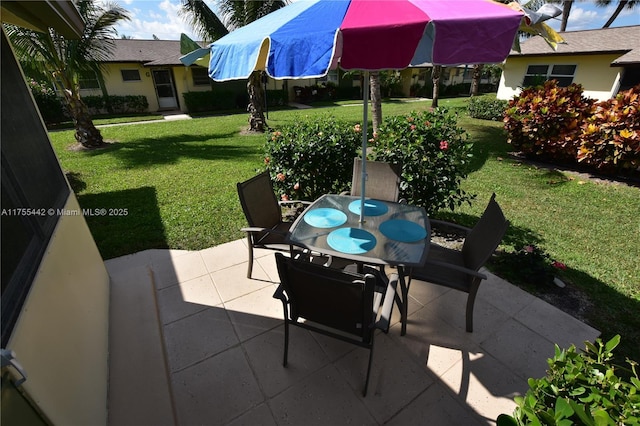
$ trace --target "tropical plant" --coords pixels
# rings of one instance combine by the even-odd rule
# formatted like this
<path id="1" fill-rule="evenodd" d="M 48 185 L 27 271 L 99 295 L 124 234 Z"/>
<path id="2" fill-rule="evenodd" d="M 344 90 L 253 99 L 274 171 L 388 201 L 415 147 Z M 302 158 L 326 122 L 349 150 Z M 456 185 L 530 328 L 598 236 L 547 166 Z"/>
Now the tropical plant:
<path id="1" fill-rule="evenodd" d="M 331 115 L 313 119 L 306 118 L 295 123 L 272 131 L 267 138 L 265 157 L 265 164 L 271 175 L 275 192 L 283 199 L 314 200 L 324 194 L 340 192 L 347 189 L 352 177 L 352 161 L 361 142 L 362 130 L 360 125 L 337 120 Z"/>
<path id="2" fill-rule="evenodd" d="M 105 87 L 102 77 L 102 64 L 109 56 L 114 46 L 113 37 L 117 35 L 115 26 L 118 22 L 129 19 L 128 12 L 114 3 L 104 3 L 102 7 L 98 2 L 88 1 L 78 1 L 76 5 L 85 22 L 85 29 L 80 39 L 68 39 L 52 29 L 44 33 L 11 25 L 6 26 L 8 36 L 24 69 L 26 74 L 45 77 L 63 94 L 68 111 L 72 118 L 76 129 L 75 138 L 82 145 L 88 147 L 98 147 L 104 143 L 99 130 L 95 128 L 88 110 L 80 96 L 80 79 L 83 74 L 94 73 L 101 83 L 101 88 Z"/>
<path id="3" fill-rule="evenodd" d="M 640 4 L 640 0 L 618 0 L 617 3 L 616 8 L 611 16 L 603 26 L 603 28 L 609 28 L 614 21 L 624 9 L 631 10 L 638 6 Z M 610 6 L 613 0 L 596 0 L 596 6 L 606 7 Z"/>
<path id="4" fill-rule="evenodd" d="M 615 365 L 612 351 L 620 344 L 620 335 L 616 335 L 604 344 L 600 338 L 593 343 L 587 341 L 585 350 L 580 354 L 572 344 L 567 350 L 555 346 L 554 358 L 548 360 L 549 369 L 546 376 L 540 379 L 528 379 L 529 389 L 524 396 L 515 398 L 517 405 L 513 417 L 502 413 L 497 420 L 498 426 L 533 425 L 594 425 L 637 425 L 640 420 L 640 378 L 637 371 L 638 362 L 627 359 L 628 368 Z"/>
<path id="5" fill-rule="evenodd" d="M 508 101 L 496 99 L 489 96 L 474 96 L 469 101 L 467 107 L 467 111 L 471 117 L 480 119 L 498 121 L 503 121 L 505 111 L 508 105 Z"/>
<path id="6" fill-rule="evenodd" d="M 470 202 L 474 197 L 460 188 L 461 181 L 467 176 L 469 163 L 471 158 L 471 145 L 466 142 L 468 136 L 464 129 L 457 126 L 457 117 L 444 108 L 438 108 L 430 111 L 412 112 L 405 116 L 395 116 L 387 117 L 374 137 L 374 148 L 371 156 L 375 160 L 385 161 L 401 166 L 401 196 L 411 204 L 423 206 L 430 214 L 442 208 L 448 208 L 452 210 L 465 202 Z"/>
<path id="7" fill-rule="evenodd" d="M 270 0 L 266 1 L 244 0 L 221 0 L 217 2 L 222 19 L 211 10 L 203 0 L 182 0 L 182 15 L 186 16 L 194 30 L 198 35 L 209 42 L 213 42 L 234 30 L 258 19 L 267 14 L 287 5 L 290 0 Z M 247 108 L 249 112 L 249 130 L 259 132 L 264 132 L 266 124 L 264 108 L 262 81 L 260 71 L 255 71 L 250 75 L 247 85 L 247 89 L 249 97 L 249 104 Z"/>

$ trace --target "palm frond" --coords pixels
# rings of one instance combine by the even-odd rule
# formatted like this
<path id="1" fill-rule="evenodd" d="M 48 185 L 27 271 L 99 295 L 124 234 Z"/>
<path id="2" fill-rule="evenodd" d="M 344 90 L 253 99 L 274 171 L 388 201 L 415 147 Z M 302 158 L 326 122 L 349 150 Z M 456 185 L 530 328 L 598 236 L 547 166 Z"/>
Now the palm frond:
<path id="1" fill-rule="evenodd" d="M 189 23 L 199 37 L 206 41 L 211 42 L 220 38 L 229 33 L 229 31 L 215 13 L 201 0 L 182 0 L 182 9 L 179 14 L 188 19 Z"/>

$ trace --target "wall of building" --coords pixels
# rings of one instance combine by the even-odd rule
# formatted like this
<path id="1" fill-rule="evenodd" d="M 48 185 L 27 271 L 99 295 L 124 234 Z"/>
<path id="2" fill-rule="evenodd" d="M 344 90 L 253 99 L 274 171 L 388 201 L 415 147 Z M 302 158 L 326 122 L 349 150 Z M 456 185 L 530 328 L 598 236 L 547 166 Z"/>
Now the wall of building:
<path id="1" fill-rule="evenodd" d="M 605 100 L 610 98 L 616 93 L 622 68 L 610 67 L 611 62 L 617 58 L 620 54 L 607 54 L 605 55 L 583 55 L 561 56 L 521 57 L 509 57 L 504 66 L 497 93 L 497 99 L 510 99 L 519 93 L 528 65 L 577 65 L 573 82 L 583 86 L 585 96 L 600 100 Z"/>
<path id="2" fill-rule="evenodd" d="M 28 374 L 28 379 L 22 386 L 53 424 L 64 425 L 105 425 L 107 420 L 109 276 L 83 216 L 61 216 L 54 232 L 8 344 Z M 75 197 L 72 193 L 64 208 L 70 212 L 79 212 L 80 208 Z"/>

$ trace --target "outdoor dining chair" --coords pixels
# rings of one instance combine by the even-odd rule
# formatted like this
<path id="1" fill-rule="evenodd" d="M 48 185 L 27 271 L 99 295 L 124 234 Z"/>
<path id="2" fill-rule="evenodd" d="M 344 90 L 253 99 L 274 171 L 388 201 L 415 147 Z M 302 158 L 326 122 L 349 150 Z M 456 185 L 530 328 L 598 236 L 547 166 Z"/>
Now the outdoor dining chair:
<path id="1" fill-rule="evenodd" d="M 468 293 L 466 308 L 466 332 L 473 332 L 473 314 L 475 299 L 481 283 L 487 276 L 478 271 L 488 260 L 500 243 L 509 225 L 499 205 L 495 199 L 494 193 L 480 219 L 472 229 L 448 222 L 431 220 L 432 227 L 447 228 L 461 231 L 466 235 L 461 250 L 452 249 L 431 243 L 425 265 L 420 268 L 414 268 L 411 272 L 411 278 L 451 288 Z"/>
<path id="2" fill-rule="evenodd" d="M 289 229 L 293 222 L 283 221 L 282 206 L 298 203 L 307 206 L 311 202 L 301 201 L 278 201 L 274 191 L 269 173 L 265 171 L 244 182 L 237 183 L 237 189 L 242 209 L 249 225 L 240 229 L 247 234 L 249 258 L 247 277 L 251 279 L 254 259 L 254 248 L 260 248 L 281 251 L 290 251 L 291 247 L 286 241 Z"/>
<path id="3" fill-rule="evenodd" d="M 276 253 L 276 261 L 281 283 L 272 297 L 282 300 L 284 312 L 284 350 L 283 367 L 288 365 L 289 325 L 299 327 L 369 349 L 369 357 L 363 395 L 366 396 L 371 368 L 376 330 L 388 333 L 398 277 L 395 273 L 388 278 L 374 271 L 370 274 L 358 274 L 314 264 L 306 261 L 286 257 L 281 253 Z"/>
<path id="4" fill-rule="evenodd" d="M 366 192 L 365 197 L 388 201 L 398 202 L 400 193 L 400 171 L 398 166 L 386 162 L 372 161 L 367 160 L 366 166 L 367 178 L 365 190 Z M 362 192 L 362 159 L 357 157 L 354 160 L 352 178 L 352 182 L 350 195 L 355 196 L 360 196 Z"/>

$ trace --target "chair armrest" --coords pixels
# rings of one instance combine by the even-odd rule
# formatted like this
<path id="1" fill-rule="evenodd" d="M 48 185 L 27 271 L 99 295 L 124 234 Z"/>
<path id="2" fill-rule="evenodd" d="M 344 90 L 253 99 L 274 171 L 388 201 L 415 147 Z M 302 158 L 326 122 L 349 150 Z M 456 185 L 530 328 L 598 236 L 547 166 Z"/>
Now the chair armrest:
<path id="1" fill-rule="evenodd" d="M 287 232 L 282 231 L 269 228 L 257 227 L 244 227 L 240 229 L 242 230 L 240 231 L 250 233 L 265 232 L 269 232 L 274 234 L 287 235 Z"/>
<path id="2" fill-rule="evenodd" d="M 285 303 L 289 301 L 288 300 L 284 292 L 284 289 L 282 285 L 280 284 L 277 288 L 273 295 L 273 298 L 279 299 Z"/>
<path id="3" fill-rule="evenodd" d="M 295 200 L 288 200 L 284 201 L 282 200 L 278 202 L 281 205 L 293 204 L 298 203 L 307 206 L 311 205 L 312 203 L 311 201 Z"/>
<path id="4" fill-rule="evenodd" d="M 457 265 L 446 262 L 434 260 L 428 260 L 425 264 L 424 269 L 431 265 L 437 266 L 453 270 L 464 273 L 468 275 L 482 279 L 487 279 L 486 275 L 474 270 L 469 269 L 462 266 Z"/>
<path id="5" fill-rule="evenodd" d="M 448 228 L 453 228 L 461 230 L 468 234 L 471 230 L 471 228 L 470 228 L 450 222 L 434 219 L 430 219 L 430 223 L 433 225 L 440 225 L 441 227 Z"/>

